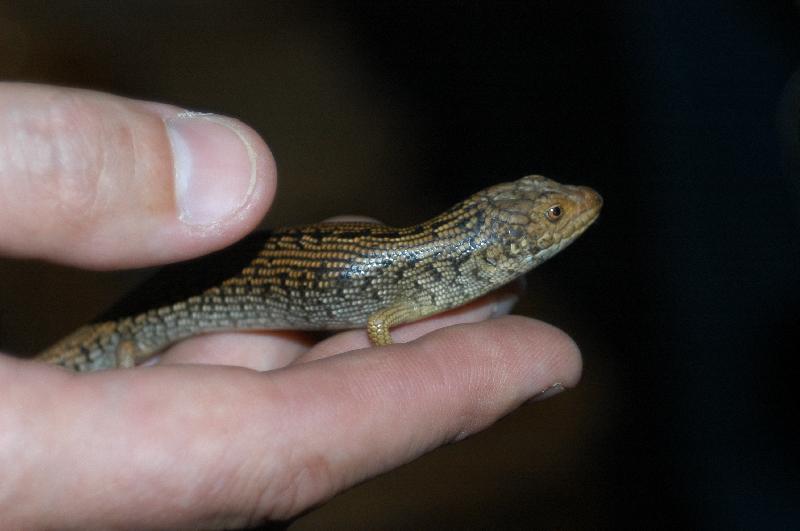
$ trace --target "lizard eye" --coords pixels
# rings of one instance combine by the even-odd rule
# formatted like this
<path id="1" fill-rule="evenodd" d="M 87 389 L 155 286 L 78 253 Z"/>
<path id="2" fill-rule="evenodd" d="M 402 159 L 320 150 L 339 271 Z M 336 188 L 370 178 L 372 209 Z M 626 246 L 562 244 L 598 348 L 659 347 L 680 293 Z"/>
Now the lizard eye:
<path id="1" fill-rule="evenodd" d="M 558 205 L 554 205 L 549 208 L 546 213 L 546 217 L 549 221 L 553 222 L 557 221 L 561 217 L 563 213 L 562 208 Z"/>

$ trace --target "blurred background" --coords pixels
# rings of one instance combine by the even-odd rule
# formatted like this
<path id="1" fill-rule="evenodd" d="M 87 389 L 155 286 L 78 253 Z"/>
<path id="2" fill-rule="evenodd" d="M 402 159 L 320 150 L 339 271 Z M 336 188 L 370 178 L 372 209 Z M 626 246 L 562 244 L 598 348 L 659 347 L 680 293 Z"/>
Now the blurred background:
<path id="1" fill-rule="evenodd" d="M 407 3 L 397 2 L 0 1 L 0 78 L 84 87 L 236 116 L 262 133 L 279 165 L 280 190 L 264 226 L 310 222 L 341 213 L 370 215 L 399 226 L 420 221 L 485 186 L 537 172 L 563 182 L 593 186 L 605 196 L 601 221 L 565 252 L 529 275 L 528 295 L 517 310 L 555 324 L 574 336 L 585 357 L 582 385 L 547 402 L 525 406 L 485 432 L 352 489 L 293 522 L 292 529 L 542 528 L 573 529 L 635 526 L 743 529 L 800 527 L 800 465 L 795 362 L 800 346 L 800 4 L 790 1 L 656 0 Z M 33 353 L 98 313 L 136 283 L 143 273 L 91 273 L 36 263 L 0 260 L 0 351 Z"/>

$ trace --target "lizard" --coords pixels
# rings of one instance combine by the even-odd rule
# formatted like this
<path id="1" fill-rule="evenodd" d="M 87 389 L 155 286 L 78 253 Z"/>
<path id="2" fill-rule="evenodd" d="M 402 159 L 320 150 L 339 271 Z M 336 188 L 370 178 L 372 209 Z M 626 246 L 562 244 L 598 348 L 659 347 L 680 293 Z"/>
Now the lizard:
<path id="1" fill-rule="evenodd" d="M 539 175 L 530 175 L 512 182 L 497 184 L 471 196 L 430 220 L 403 229 L 366 222 L 324 223 L 257 232 L 232 247 L 189 263 L 178 264 L 166 283 L 145 283 L 143 290 L 156 298 L 151 307 L 121 309 L 75 331 L 39 354 L 36 359 L 82 372 L 135 366 L 179 340 L 214 331 L 287 329 L 335 330 L 365 327 L 371 342 L 377 346 L 392 344 L 390 328 L 462 305 L 521 276 L 561 251 L 583 233 L 598 217 L 604 200 L 590 187 L 565 185 Z M 176 291 L 175 279 L 182 279 L 186 286 Z"/>

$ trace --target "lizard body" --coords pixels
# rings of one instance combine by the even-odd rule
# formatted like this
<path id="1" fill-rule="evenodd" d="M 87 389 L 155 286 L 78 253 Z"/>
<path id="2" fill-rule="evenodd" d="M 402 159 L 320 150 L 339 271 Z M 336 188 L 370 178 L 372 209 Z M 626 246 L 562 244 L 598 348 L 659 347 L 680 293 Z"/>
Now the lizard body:
<path id="1" fill-rule="evenodd" d="M 134 366 L 173 343 L 191 336 L 215 331 L 273 329 L 334 330 L 366 326 L 371 341 L 378 346 L 391 343 L 390 328 L 465 304 L 529 271 L 571 243 L 598 217 L 602 202 L 600 195 L 588 187 L 563 185 L 535 174 L 478 192 L 438 216 L 412 227 L 398 228 L 366 223 L 320 224 L 285 228 L 255 235 L 208 258 L 188 263 L 181 277 L 191 285 L 197 275 L 211 273 L 211 284 L 194 286 L 195 292 L 170 298 L 168 286 L 149 289 L 162 300 L 151 308 L 132 311 L 84 326 L 41 353 L 37 359 L 80 371 Z"/>

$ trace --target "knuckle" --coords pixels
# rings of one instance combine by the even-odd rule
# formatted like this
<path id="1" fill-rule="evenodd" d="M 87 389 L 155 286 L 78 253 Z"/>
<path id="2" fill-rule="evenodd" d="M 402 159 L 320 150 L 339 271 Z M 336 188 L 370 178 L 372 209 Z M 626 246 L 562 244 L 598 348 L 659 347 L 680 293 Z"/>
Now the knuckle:
<path id="1" fill-rule="evenodd" d="M 104 118 L 104 112 L 92 101 L 73 91 L 58 91 L 49 97 L 46 104 L 20 111 L 13 121 L 11 133 L 13 151 L 6 160 L 10 162 L 10 170 L 22 184 L 22 194 L 33 199 L 51 214 L 56 216 L 57 222 L 81 226 L 91 223 L 100 215 L 108 203 L 110 170 L 119 168 L 119 154 L 126 152 L 119 144 L 130 143 L 130 132 L 123 127 L 111 127 Z"/>
<path id="2" fill-rule="evenodd" d="M 294 517 L 309 506 L 320 502 L 344 487 L 335 480 L 336 475 L 329 460 L 322 455 L 304 455 L 289 459 L 287 467 L 283 472 L 273 479 L 260 495 L 258 506 L 266 510 L 270 518 L 282 520 Z"/>

